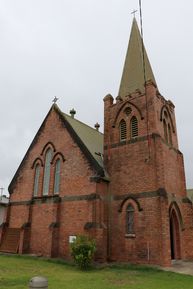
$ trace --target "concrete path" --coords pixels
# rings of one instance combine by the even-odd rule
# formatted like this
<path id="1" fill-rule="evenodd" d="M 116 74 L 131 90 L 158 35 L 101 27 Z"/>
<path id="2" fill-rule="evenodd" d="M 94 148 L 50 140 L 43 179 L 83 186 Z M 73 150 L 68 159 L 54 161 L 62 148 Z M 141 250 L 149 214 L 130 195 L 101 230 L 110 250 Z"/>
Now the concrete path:
<path id="1" fill-rule="evenodd" d="M 193 275 L 193 262 L 184 261 L 178 260 L 174 260 L 176 261 L 172 261 L 172 265 L 171 267 L 167 267 L 163 268 L 163 270 L 168 271 L 170 271 L 183 274 Z"/>

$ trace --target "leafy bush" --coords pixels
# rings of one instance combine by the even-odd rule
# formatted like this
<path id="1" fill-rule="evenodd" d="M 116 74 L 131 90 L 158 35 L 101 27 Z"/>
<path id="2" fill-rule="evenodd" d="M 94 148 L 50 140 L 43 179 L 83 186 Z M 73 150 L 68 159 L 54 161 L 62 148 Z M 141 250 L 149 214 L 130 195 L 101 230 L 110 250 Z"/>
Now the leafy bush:
<path id="1" fill-rule="evenodd" d="M 96 251 L 96 246 L 95 241 L 86 236 L 82 235 L 79 235 L 71 244 L 71 254 L 74 260 L 74 261 L 81 269 L 86 270 L 90 265 L 92 261 L 94 256 L 94 252 Z"/>

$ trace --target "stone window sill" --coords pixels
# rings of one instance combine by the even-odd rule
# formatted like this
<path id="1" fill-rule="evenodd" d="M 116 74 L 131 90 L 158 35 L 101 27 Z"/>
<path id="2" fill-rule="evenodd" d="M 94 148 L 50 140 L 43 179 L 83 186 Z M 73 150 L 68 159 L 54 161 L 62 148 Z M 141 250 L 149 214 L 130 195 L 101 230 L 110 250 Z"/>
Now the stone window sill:
<path id="1" fill-rule="evenodd" d="M 128 233 L 130 234 L 125 234 L 125 238 L 135 238 L 136 237 L 135 233 Z"/>

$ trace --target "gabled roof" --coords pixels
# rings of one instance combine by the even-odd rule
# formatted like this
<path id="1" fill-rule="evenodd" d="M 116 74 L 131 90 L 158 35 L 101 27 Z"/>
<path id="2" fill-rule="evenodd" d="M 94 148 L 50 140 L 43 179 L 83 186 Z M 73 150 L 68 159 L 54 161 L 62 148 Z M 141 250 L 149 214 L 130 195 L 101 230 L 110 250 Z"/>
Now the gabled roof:
<path id="1" fill-rule="evenodd" d="M 10 194 L 12 191 L 12 187 L 13 187 L 19 173 L 19 172 L 28 156 L 29 151 L 33 148 L 40 133 L 43 128 L 48 117 L 53 109 L 59 116 L 65 127 L 68 131 L 83 153 L 88 160 L 91 165 L 95 170 L 98 176 L 102 177 L 106 177 L 105 171 L 103 165 L 103 134 L 98 131 L 97 130 L 62 112 L 55 103 L 51 108 L 35 136 L 22 161 L 15 174 L 10 184 L 8 189 Z"/>
<path id="2" fill-rule="evenodd" d="M 134 17 L 131 31 L 129 43 L 125 61 L 121 82 L 120 84 L 119 95 L 123 98 L 134 92 L 138 89 L 142 92 L 144 92 L 144 81 L 145 83 L 144 74 L 143 56 L 142 49 L 142 40 L 138 26 L 135 17 Z M 151 80 L 156 86 L 156 82 L 146 51 L 144 46 L 145 73 L 146 82 L 147 81 Z"/>
<path id="3" fill-rule="evenodd" d="M 61 112 L 58 106 L 54 104 L 54 109 L 59 113 L 63 120 L 65 125 L 66 125 L 67 129 L 70 129 L 70 131 L 75 138 L 75 140 L 79 142 L 79 144 L 83 150 L 86 149 L 91 155 L 94 161 L 103 169 L 103 134 L 95 129 L 76 119 L 72 117 L 65 113 Z"/>
<path id="4" fill-rule="evenodd" d="M 102 160 L 103 152 L 103 134 L 98 131 L 95 129 L 81 122 L 76 119 L 74 119 L 70 116 L 64 113 L 63 112 L 64 117 L 69 123 L 72 127 L 75 132 L 80 138 L 94 158 L 102 168 L 103 166 L 103 158 Z"/>

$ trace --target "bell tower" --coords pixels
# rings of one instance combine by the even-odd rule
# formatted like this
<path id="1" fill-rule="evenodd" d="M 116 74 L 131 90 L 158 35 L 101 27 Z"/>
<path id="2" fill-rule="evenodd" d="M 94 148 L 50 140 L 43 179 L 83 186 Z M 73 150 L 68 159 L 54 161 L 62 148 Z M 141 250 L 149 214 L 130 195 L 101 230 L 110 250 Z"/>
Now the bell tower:
<path id="1" fill-rule="evenodd" d="M 113 260 L 119 260 L 143 263 L 152 263 L 164 265 L 170 265 L 175 250 L 172 239 L 179 243 L 175 246 L 180 251 L 176 255 L 186 258 L 193 256 L 193 249 L 190 255 L 183 247 L 182 244 L 189 234 L 193 235 L 187 227 L 185 231 L 185 225 L 183 220 L 187 219 L 187 212 L 192 213 L 191 205 L 186 195 L 186 191 L 183 156 L 178 147 L 177 133 L 175 117 L 174 105 L 170 100 L 166 100 L 160 93 L 145 49 L 143 43 L 135 17 L 134 17 L 118 96 L 114 99 L 110 94 L 104 98 L 104 157 L 105 167 L 110 177 L 109 190 L 109 258 Z M 178 236 L 172 233 L 170 217 L 174 209 L 176 217 Z"/>

